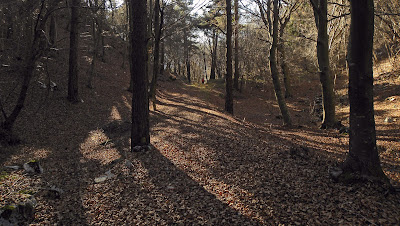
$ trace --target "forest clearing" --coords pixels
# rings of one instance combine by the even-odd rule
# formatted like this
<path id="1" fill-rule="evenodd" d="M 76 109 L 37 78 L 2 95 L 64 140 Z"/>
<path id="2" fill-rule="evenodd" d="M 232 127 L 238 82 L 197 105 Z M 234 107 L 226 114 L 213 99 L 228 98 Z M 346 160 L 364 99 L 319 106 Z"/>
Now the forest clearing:
<path id="1" fill-rule="evenodd" d="M 184 1 L 160 1 L 45 0 L 31 4 L 21 1 L 0 3 L 0 32 L 0 225 L 400 225 L 400 69 L 399 24 L 394 22 L 399 14 L 386 8 L 397 9 L 398 2 L 388 0 L 384 3 L 337 0 L 329 2 L 322 0 L 299 1 L 257 0 L 248 5 L 235 1 L 232 18 L 229 0 L 195 4 Z M 361 22 L 375 29 L 375 37 L 371 29 L 360 29 L 366 36 L 354 35 Z M 324 25 L 331 27 L 325 36 L 331 35 L 329 49 L 324 40 Z M 358 2 L 360 11 L 371 16 L 364 21 L 354 8 Z M 335 15 L 322 13 L 325 6 Z M 363 49 L 359 44 L 370 38 Z M 205 11 L 194 15 L 194 9 Z M 239 23 L 239 13 L 244 19 Z"/>

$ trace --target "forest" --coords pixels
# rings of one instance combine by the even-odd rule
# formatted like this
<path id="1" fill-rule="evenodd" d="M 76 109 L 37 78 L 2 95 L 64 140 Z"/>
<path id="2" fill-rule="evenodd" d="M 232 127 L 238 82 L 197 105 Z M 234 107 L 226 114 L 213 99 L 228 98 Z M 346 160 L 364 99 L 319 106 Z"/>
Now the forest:
<path id="1" fill-rule="evenodd" d="M 400 225 L 400 2 L 395 0 L 107 0 L 0 0 L 0 225 Z"/>

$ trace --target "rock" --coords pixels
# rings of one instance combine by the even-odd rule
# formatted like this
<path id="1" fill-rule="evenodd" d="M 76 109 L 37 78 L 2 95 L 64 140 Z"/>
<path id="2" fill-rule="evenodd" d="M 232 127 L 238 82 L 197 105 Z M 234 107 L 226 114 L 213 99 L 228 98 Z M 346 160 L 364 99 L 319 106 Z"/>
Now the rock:
<path id="1" fill-rule="evenodd" d="M 343 126 L 339 129 L 339 133 L 342 134 L 349 134 L 350 132 L 350 131 L 349 127 Z"/>
<path id="2" fill-rule="evenodd" d="M 107 180 L 107 176 L 105 175 L 98 177 L 94 179 L 95 183 L 99 183 L 103 182 Z"/>
<path id="3" fill-rule="evenodd" d="M 107 170 L 109 171 L 105 172 L 105 174 L 107 177 L 107 179 L 110 179 L 116 176 L 115 174 L 111 173 L 111 170 Z"/>
<path id="4" fill-rule="evenodd" d="M 43 170 L 39 162 L 40 161 L 32 160 L 31 161 L 24 164 L 23 166 L 24 170 L 28 173 L 36 173 L 38 174 L 43 173 Z"/>
<path id="5" fill-rule="evenodd" d="M 111 173 L 111 170 L 107 170 L 109 171 L 105 172 L 105 175 L 103 175 L 94 179 L 95 182 L 97 183 L 101 183 L 116 176 L 115 174 Z"/>
<path id="6" fill-rule="evenodd" d="M 37 203 L 33 196 L 25 202 L 17 205 L 11 205 L 3 207 L 0 211 L 0 225 L 27 225 L 34 220 L 34 213 Z"/>
<path id="7" fill-rule="evenodd" d="M 129 168 L 133 168 L 133 163 L 127 159 L 125 159 L 125 166 Z"/>
<path id="8" fill-rule="evenodd" d="M 289 150 L 290 155 L 292 158 L 296 158 L 299 157 L 303 159 L 308 159 L 309 157 L 309 149 L 307 147 L 301 146 L 297 146 L 299 147 L 291 147 Z"/>
<path id="9" fill-rule="evenodd" d="M 63 192 L 63 190 L 59 188 L 57 188 L 54 186 L 53 186 L 47 190 L 46 196 L 52 199 L 60 199 Z"/>
<path id="10" fill-rule="evenodd" d="M 393 123 L 394 121 L 395 120 L 391 117 L 386 117 L 384 121 L 386 123 Z"/>
<path id="11" fill-rule="evenodd" d="M 393 97 L 389 97 L 385 100 L 387 100 L 391 102 L 395 101 L 396 99 L 396 97 L 392 96 Z"/>
<path id="12" fill-rule="evenodd" d="M 16 166 L 5 166 L 5 168 L 12 169 L 12 170 L 16 170 L 20 169 L 20 166 L 14 165 Z"/>
<path id="13" fill-rule="evenodd" d="M 340 176 L 343 172 L 343 170 L 342 169 L 337 167 L 332 167 L 334 168 L 330 168 L 328 171 L 331 178 L 336 182 L 338 181 Z"/>

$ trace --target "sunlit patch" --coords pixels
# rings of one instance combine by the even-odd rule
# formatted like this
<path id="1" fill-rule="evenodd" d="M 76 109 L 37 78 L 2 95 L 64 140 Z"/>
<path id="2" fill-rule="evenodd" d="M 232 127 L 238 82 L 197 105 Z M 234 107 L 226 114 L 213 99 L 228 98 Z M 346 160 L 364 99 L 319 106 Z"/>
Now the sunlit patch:
<path id="1" fill-rule="evenodd" d="M 83 158 L 80 162 L 84 162 L 88 160 L 95 160 L 103 164 L 108 164 L 114 160 L 119 159 L 121 156 L 118 150 L 114 146 L 113 141 L 106 136 L 102 130 L 98 129 L 93 131 L 89 132 L 88 136 L 82 144 L 81 142 L 80 148 Z"/>
<path id="2" fill-rule="evenodd" d="M 113 120 L 120 120 L 122 119 L 120 114 L 116 106 L 113 106 L 110 113 L 110 119 Z"/>
<path id="3" fill-rule="evenodd" d="M 39 149 L 23 147 L 23 152 L 19 155 L 14 155 L 9 158 L 8 161 L 4 162 L 5 165 L 11 165 L 22 162 L 21 161 L 21 159 L 28 159 L 25 161 L 32 160 L 37 160 L 46 159 L 51 153 L 51 151 L 47 149 L 41 148 Z"/>

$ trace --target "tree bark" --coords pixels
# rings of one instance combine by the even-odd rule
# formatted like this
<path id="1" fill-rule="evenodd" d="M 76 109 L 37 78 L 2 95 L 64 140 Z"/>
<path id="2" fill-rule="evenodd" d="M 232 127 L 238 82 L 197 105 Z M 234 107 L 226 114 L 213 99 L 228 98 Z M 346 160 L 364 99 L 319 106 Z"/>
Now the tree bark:
<path id="1" fill-rule="evenodd" d="M 74 103 L 80 102 L 81 101 L 78 94 L 78 72 L 79 74 L 78 67 L 78 48 L 79 36 L 78 25 L 80 1 L 78 0 L 72 0 L 71 11 L 71 23 L 70 40 L 69 63 L 69 69 L 68 92 L 68 100 Z"/>
<path id="2" fill-rule="evenodd" d="M 132 25 L 131 15 L 131 11 L 130 2 L 131 0 L 125 0 L 126 5 L 126 9 L 128 20 L 128 29 L 130 32 Z M 128 47 L 128 57 L 130 69 L 131 67 L 132 61 L 131 56 L 131 52 L 132 52 L 131 48 L 131 44 L 129 44 Z M 129 87 L 128 86 L 127 91 L 132 93 L 133 91 L 133 82 L 132 77 L 131 75 Z"/>
<path id="3" fill-rule="evenodd" d="M 217 51 L 218 41 L 218 33 L 217 29 L 214 29 L 213 33 L 213 41 L 212 56 L 211 68 L 210 75 L 210 79 L 214 79 L 217 77 L 215 76 L 216 72 Z"/>
<path id="4" fill-rule="evenodd" d="M 239 90 L 239 78 L 240 76 L 239 61 L 239 21 L 238 0 L 234 0 L 234 4 L 235 22 L 234 41 L 234 46 L 235 44 L 234 50 L 235 48 L 234 57 L 234 63 L 235 61 L 234 68 L 235 66 L 234 75 L 234 85 L 235 90 Z"/>
<path id="5" fill-rule="evenodd" d="M 276 98 L 283 118 L 284 124 L 288 126 L 292 124 L 288 109 L 285 100 L 284 96 L 283 96 L 278 74 L 279 74 L 276 60 L 277 56 L 278 35 L 278 31 L 279 27 L 278 28 L 279 12 L 279 8 L 278 4 L 279 4 L 278 0 L 274 0 L 273 3 L 273 27 L 272 36 L 273 40 L 272 41 L 272 45 L 270 49 L 270 67 L 275 93 Z"/>
<path id="6" fill-rule="evenodd" d="M 225 109 L 228 113 L 233 114 L 233 91 L 232 70 L 232 21 L 231 4 L 231 0 L 226 0 L 226 14 L 227 20 L 226 47 L 226 79 L 226 88 L 225 105 Z"/>
<path id="7" fill-rule="evenodd" d="M 149 123 L 149 115 L 148 88 L 148 77 L 146 73 L 147 47 L 146 32 L 147 0 L 131 0 L 130 4 L 130 18 L 131 22 L 130 33 L 130 43 L 131 47 L 130 49 L 131 61 L 130 68 L 133 85 L 134 88 L 132 94 L 132 119 L 131 142 L 131 150 L 135 150 L 135 146 L 142 146 L 150 144 Z"/>
<path id="8" fill-rule="evenodd" d="M 188 82 L 190 85 L 191 81 L 191 77 L 190 60 L 190 56 L 189 44 L 188 38 L 187 29 L 184 29 L 184 49 L 185 59 L 187 75 Z"/>
<path id="9" fill-rule="evenodd" d="M 334 82 L 332 75 L 331 77 L 329 58 L 329 37 L 327 31 L 327 0 L 310 0 L 313 7 L 316 24 L 318 30 L 317 47 L 317 53 L 319 69 L 319 73 L 322 90 L 323 102 L 323 118 L 321 128 L 332 128 L 336 126 L 337 122 L 335 118 L 335 105 Z"/>
<path id="10" fill-rule="evenodd" d="M 153 76 L 150 89 L 150 93 L 153 105 L 154 112 L 156 109 L 156 92 L 158 75 L 160 72 L 160 47 L 161 33 L 163 16 L 161 14 L 161 21 L 160 18 L 160 2 L 159 0 L 155 0 L 154 13 L 154 22 L 155 38 L 154 42 L 153 63 Z"/>
<path id="11" fill-rule="evenodd" d="M 351 19 L 349 47 L 348 45 L 349 54 L 347 59 L 349 68 L 349 90 L 350 112 L 350 129 L 349 152 L 345 161 L 342 167 L 344 173 L 350 173 L 359 174 L 363 177 L 377 179 L 388 183 L 389 181 L 382 170 L 376 144 L 376 134 L 374 116 L 373 93 L 373 67 L 372 57 L 374 28 L 374 5 L 373 0 L 350 0 Z"/>
<path id="12" fill-rule="evenodd" d="M 278 45 L 278 49 L 280 61 L 280 66 L 282 71 L 284 84 L 285 90 L 285 98 L 291 98 L 292 96 L 292 83 L 290 74 L 289 69 L 286 62 L 286 54 L 285 50 L 284 41 L 281 39 L 280 43 Z"/>

